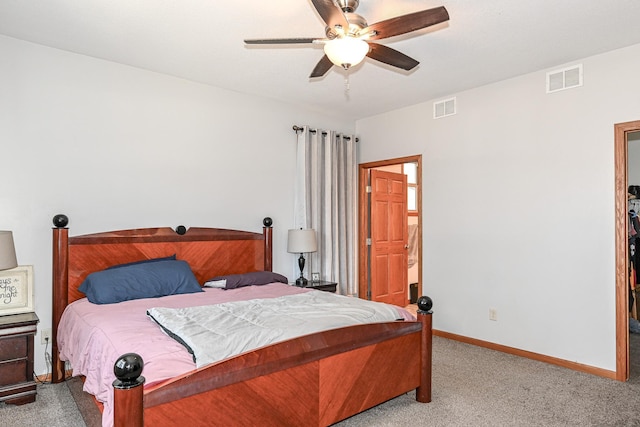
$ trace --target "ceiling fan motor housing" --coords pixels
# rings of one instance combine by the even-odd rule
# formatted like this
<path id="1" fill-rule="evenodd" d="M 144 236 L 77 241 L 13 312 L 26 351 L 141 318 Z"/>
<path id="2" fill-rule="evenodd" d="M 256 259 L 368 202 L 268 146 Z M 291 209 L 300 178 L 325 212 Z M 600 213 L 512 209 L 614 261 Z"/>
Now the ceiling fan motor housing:
<path id="1" fill-rule="evenodd" d="M 327 26 L 325 30 L 326 37 L 331 40 L 335 38 L 340 34 L 346 36 L 346 35 L 355 36 L 359 36 L 358 32 L 369 25 L 363 16 L 355 13 L 347 12 L 345 16 L 349 24 L 349 28 L 340 30 L 341 28 L 340 26 L 336 26 L 338 29 Z"/>
<path id="2" fill-rule="evenodd" d="M 367 22 L 361 15 L 354 13 L 349 12 L 345 14 L 346 18 L 350 25 L 349 26 L 348 34 L 353 35 L 357 35 L 359 31 L 368 26 Z"/>
<path id="3" fill-rule="evenodd" d="M 355 11 L 359 5 L 359 0 L 337 0 L 337 3 L 340 8 L 346 13 L 351 13 Z"/>

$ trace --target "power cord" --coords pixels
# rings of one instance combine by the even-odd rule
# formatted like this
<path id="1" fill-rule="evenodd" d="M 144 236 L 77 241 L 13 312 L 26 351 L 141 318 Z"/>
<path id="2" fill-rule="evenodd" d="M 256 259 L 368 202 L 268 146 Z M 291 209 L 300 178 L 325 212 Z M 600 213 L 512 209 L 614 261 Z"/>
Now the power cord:
<path id="1" fill-rule="evenodd" d="M 47 372 L 45 376 L 44 380 L 40 380 L 34 371 L 33 375 L 37 383 L 42 384 L 47 384 L 51 383 L 51 377 L 50 377 L 52 370 L 52 362 L 50 353 L 48 351 L 49 341 L 49 337 L 45 337 L 45 344 L 44 355 Z"/>

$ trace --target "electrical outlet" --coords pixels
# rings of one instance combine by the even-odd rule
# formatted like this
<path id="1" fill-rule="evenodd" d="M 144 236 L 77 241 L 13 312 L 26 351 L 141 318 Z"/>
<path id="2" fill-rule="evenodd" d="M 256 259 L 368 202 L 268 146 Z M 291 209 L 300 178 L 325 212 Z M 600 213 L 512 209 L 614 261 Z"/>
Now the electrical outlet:
<path id="1" fill-rule="evenodd" d="M 497 310 L 494 308 L 490 308 L 489 311 L 489 320 L 495 321 L 499 320 L 497 318 Z"/>
<path id="2" fill-rule="evenodd" d="M 52 345 L 51 341 L 52 331 L 51 329 L 43 329 L 41 332 L 41 344 L 45 345 L 47 344 L 47 340 L 49 341 L 49 345 Z"/>

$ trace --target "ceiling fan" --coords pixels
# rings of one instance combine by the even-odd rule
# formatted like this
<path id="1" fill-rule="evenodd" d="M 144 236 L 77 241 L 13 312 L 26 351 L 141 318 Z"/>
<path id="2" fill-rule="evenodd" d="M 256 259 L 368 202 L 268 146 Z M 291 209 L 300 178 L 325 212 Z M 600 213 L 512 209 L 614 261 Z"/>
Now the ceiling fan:
<path id="1" fill-rule="evenodd" d="M 326 24 L 325 33 L 327 38 L 244 39 L 245 44 L 324 44 L 324 50 L 325 54 L 312 71 L 310 78 L 320 77 L 326 74 L 333 65 L 339 65 L 346 70 L 362 61 L 365 56 L 392 66 L 406 70 L 411 70 L 420 63 L 416 60 L 396 50 L 371 41 L 383 39 L 411 32 L 447 21 L 449 17 L 447 10 L 443 6 L 399 16 L 368 25 L 366 21 L 362 16 L 355 13 L 360 0 L 311 0 L 318 13 Z"/>

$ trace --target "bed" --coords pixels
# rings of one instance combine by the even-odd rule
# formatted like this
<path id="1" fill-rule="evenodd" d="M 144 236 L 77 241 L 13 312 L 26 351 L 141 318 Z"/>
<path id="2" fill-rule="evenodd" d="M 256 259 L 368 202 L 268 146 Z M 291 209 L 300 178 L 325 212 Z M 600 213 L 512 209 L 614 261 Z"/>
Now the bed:
<path id="1" fill-rule="evenodd" d="M 420 310 L 417 321 L 383 322 L 343 327 L 309 334 L 252 350 L 163 380 L 147 383 L 140 387 L 128 386 L 114 390 L 113 409 L 113 426 L 217 425 L 330 425 L 402 394 L 415 390 L 418 402 L 431 401 L 431 312 Z M 86 295 L 78 289 L 88 275 L 115 265 L 175 255 L 177 259 L 187 261 L 200 285 L 215 276 L 272 270 L 272 221 L 265 217 L 262 233 L 212 228 L 151 228 L 115 231 L 70 237 L 65 215 L 54 216 L 53 242 L 53 316 L 52 381 L 61 383 L 68 377 L 58 346 L 58 328 L 66 308 L 80 304 Z M 286 292 L 297 293 L 303 290 L 286 285 L 278 284 Z"/>

